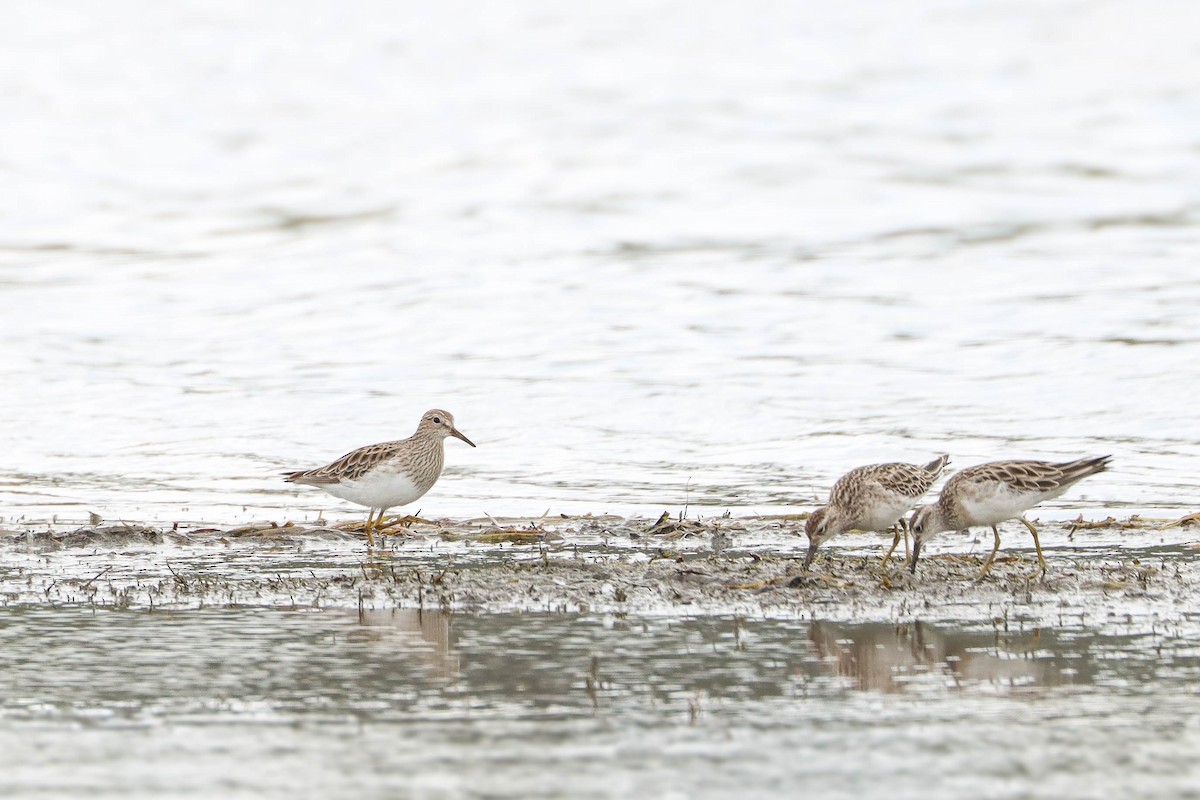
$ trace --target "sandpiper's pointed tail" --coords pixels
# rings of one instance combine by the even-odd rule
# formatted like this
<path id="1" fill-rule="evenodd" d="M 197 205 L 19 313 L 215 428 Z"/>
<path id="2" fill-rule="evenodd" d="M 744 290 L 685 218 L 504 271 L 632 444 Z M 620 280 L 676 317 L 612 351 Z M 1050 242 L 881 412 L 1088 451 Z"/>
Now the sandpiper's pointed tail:
<path id="1" fill-rule="evenodd" d="M 321 478 L 312 476 L 312 470 L 301 470 L 281 473 L 285 482 L 290 482 L 318 486 L 324 483 L 337 482 L 329 480 L 322 480 Z"/>
<path id="2" fill-rule="evenodd" d="M 1060 485 L 1071 485 L 1085 478 L 1106 470 L 1111 459 L 1111 454 L 1100 457 L 1079 459 L 1075 461 L 1061 463 L 1056 465 L 1062 472 L 1059 482 Z"/>
<path id="3" fill-rule="evenodd" d="M 935 478 L 940 475 L 941 471 L 949 464 L 949 454 L 945 454 L 930 462 L 923 467 L 924 471 L 931 473 Z"/>

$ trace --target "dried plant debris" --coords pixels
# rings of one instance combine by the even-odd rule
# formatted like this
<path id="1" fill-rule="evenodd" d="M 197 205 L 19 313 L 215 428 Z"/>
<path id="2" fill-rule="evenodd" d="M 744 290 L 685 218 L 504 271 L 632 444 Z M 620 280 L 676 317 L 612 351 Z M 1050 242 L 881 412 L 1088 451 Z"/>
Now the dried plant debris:
<path id="1" fill-rule="evenodd" d="M 739 530 L 740 526 L 735 523 L 731 524 L 729 515 L 711 519 L 688 519 L 681 516 L 672 518 L 669 512 L 664 511 L 656 521 L 645 530 L 645 535 L 660 536 L 670 539 L 678 539 L 712 535 L 719 533 L 727 535 L 731 531 Z"/>
<path id="2" fill-rule="evenodd" d="M 1122 521 L 1110 516 L 1103 520 L 1095 521 L 1085 521 L 1081 516 L 1069 524 L 1071 533 L 1081 530 L 1112 529 L 1135 529 L 1161 527 L 1161 521 L 1155 522 L 1141 519 L 1138 515 L 1134 515 Z"/>
<path id="3" fill-rule="evenodd" d="M 373 526 L 373 531 L 392 536 L 409 534 L 409 529 L 414 525 L 434 526 L 438 523 L 417 516 L 387 517 L 379 526 Z M 337 523 L 331 527 L 339 530 L 354 531 L 366 535 L 366 519 L 355 520 Z"/>
<path id="4" fill-rule="evenodd" d="M 289 522 L 282 525 L 274 522 L 257 522 L 227 530 L 212 528 L 204 528 L 193 531 L 190 538 L 194 541 L 200 541 L 205 537 L 216 537 L 226 541 L 242 539 L 281 542 L 301 540 L 307 538 L 333 540 L 356 540 L 360 537 L 339 527 L 301 525 Z"/>
<path id="5" fill-rule="evenodd" d="M 1119 520 L 1111 516 L 1099 521 L 1085 521 L 1081 515 L 1070 523 L 1070 529 L 1072 533 L 1078 530 L 1119 529 L 1144 529 L 1161 530 L 1192 525 L 1200 525 L 1200 511 L 1173 520 L 1153 519 L 1144 519 L 1138 515 L 1133 515 L 1124 520 Z"/>
<path id="6" fill-rule="evenodd" d="M 473 541 L 493 544 L 500 543 L 523 544 L 532 544 L 563 539 L 562 535 L 554 531 L 548 530 L 540 525 L 532 524 L 526 528 L 504 527 L 493 527 L 482 531 L 470 537 Z"/>
<path id="7" fill-rule="evenodd" d="M 901 558 L 882 566 L 882 554 L 891 537 L 873 534 L 849 535 L 820 554 L 809 570 L 801 568 L 807 542 L 794 522 L 762 517 L 685 519 L 667 514 L 653 521 L 589 517 L 414 521 L 404 537 L 389 536 L 383 546 L 368 549 L 355 525 L 256 522 L 230 529 L 182 524 L 165 529 L 142 525 L 102 525 L 66 530 L 43 525 L 0 531 L 0 603 L 90 603 L 126 607 L 192 607 L 211 604 L 358 607 L 436 606 L 455 609 L 680 613 L 753 613 L 832 616 L 861 620 L 937 614 L 971 615 L 999 606 L 1038 609 L 1084 608 L 1106 613 L 1129 607 L 1168 615 L 1174 609 L 1200 607 L 1200 553 L 1193 521 L 1165 527 L 1142 520 L 1050 523 L 1040 526 L 1049 564 L 1044 576 L 1038 568 L 1029 539 L 1016 526 L 1004 528 L 1002 549 L 988 578 L 977 579 L 991 537 L 948 535 L 911 576 Z"/>
<path id="8" fill-rule="evenodd" d="M 157 528 L 133 524 L 114 524 L 95 527 L 83 527 L 68 531 L 30 529 L 22 531 L 5 530 L 0 534 L 12 542 L 35 546 L 51 547 L 55 548 L 97 546 L 122 546 L 134 543 L 161 544 L 166 541 L 183 538 L 170 531 L 163 531 Z"/>

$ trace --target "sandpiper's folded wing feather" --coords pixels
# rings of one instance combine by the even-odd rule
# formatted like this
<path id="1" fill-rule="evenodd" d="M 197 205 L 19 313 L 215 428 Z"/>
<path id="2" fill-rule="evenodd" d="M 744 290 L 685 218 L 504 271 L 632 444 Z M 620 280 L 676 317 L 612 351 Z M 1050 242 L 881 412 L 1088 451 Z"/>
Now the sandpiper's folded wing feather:
<path id="1" fill-rule="evenodd" d="M 948 456 L 942 456 L 925 467 L 904 463 L 885 463 L 856 468 L 839 479 L 831 490 L 830 505 L 837 505 L 850 502 L 863 484 L 874 483 L 889 491 L 917 499 L 923 496 L 937 478 L 941 470 L 948 461 Z"/>
<path id="2" fill-rule="evenodd" d="M 408 440 L 379 443 L 363 447 L 350 452 L 326 466 L 310 470 L 292 472 L 285 475 L 285 481 L 312 485 L 333 484 L 343 480 L 356 480 L 377 464 L 395 456 Z"/>
<path id="3" fill-rule="evenodd" d="M 1110 457 L 1080 459 L 1072 462 L 1056 463 L 1041 461 L 1009 461 L 995 462 L 967 470 L 954 477 L 975 482 L 994 481 L 1005 484 L 1016 490 L 1026 492 L 1049 492 L 1069 486 L 1088 476 L 1105 470 Z"/>
<path id="4" fill-rule="evenodd" d="M 1063 474 L 1062 484 L 1072 484 L 1089 476 L 1105 471 L 1111 459 L 1110 455 L 1099 457 L 1081 459 L 1056 465 L 1060 468 Z"/>
<path id="5" fill-rule="evenodd" d="M 925 467 L 904 463 L 881 465 L 885 468 L 880 473 L 880 482 L 888 488 L 900 494 L 917 499 L 924 495 L 937 478 L 945 462 L 945 456 Z"/>
<path id="6" fill-rule="evenodd" d="M 927 464 L 922 468 L 933 476 L 933 480 L 937 479 L 945 467 L 950 463 L 948 454 L 943 454 Z"/>
<path id="7" fill-rule="evenodd" d="M 316 485 L 337 483 L 338 479 L 327 476 L 318 476 L 311 474 L 316 471 L 296 471 L 284 473 L 284 481 L 308 485 Z"/>

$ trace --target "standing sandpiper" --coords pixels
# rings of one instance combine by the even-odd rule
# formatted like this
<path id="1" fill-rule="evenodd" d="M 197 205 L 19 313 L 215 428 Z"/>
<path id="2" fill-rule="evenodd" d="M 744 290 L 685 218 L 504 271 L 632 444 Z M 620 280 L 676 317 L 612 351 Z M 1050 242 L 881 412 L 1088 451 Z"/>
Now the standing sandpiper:
<path id="1" fill-rule="evenodd" d="M 997 524 L 1017 518 L 1032 534 L 1041 572 L 1045 573 L 1046 565 L 1036 530 L 1022 515 L 1025 511 L 1044 501 L 1058 497 L 1080 480 L 1105 470 L 1111 455 L 1060 463 L 1026 460 L 990 462 L 965 469 L 951 478 L 943 488 L 936 502 L 916 509 L 909 521 L 914 540 L 909 569 L 914 573 L 922 544 L 943 530 L 961 530 L 980 525 L 991 526 L 994 536 L 994 547 L 983 565 L 979 578 L 987 575 L 1000 544 Z"/>
<path id="2" fill-rule="evenodd" d="M 285 473 L 285 481 L 315 486 L 334 496 L 369 508 L 366 529 L 369 546 L 373 546 L 372 519 L 375 509 L 380 510 L 373 526 L 378 527 L 387 509 L 409 504 L 423 496 L 434 484 L 442 472 L 444 461 L 443 440 L 451 435 L 474 447 L 474 443 L 455 428 L 453 415 L 434 408 L 423 415 L 414 434 L 407 439 L 374 444 L 356 449 L 324 467 L 310 470 Z"/>
<path id="3" fill-rule="evenodd" d="M 948 455 L 943 455 L 922 467 L 905 463 L 887 463 L 859 467 L 845 474 L 833 486 L 827 506 L 815 510 L 807 520 L 806 527 L 809 545 L 803 568 L 808 569 L 822 541 L 849 530 L 880 531 L 895 528 L 893 543 L 882 561 L 885 566 L 905 530 L 903 517 L 914 506 L 932 485 L 948 462 Z"/>

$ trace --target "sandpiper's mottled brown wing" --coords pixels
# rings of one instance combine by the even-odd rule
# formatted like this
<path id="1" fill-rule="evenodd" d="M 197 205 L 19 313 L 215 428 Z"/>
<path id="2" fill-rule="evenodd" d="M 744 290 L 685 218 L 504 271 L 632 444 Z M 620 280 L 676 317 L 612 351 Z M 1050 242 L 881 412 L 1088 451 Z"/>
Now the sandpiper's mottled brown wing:
<path id="1" fill-rule="evenodd" d="M 1028 460 L 1017 460 L 986 463 L 963 471 L 952 478 L 947 487 L 951 484 L 996 482 L 1006 485 L 1015 491 L 1027 493 L 1044 493 L 1067 487 L 1086 477 L 1105 470 L 1111 456 L 1096 458 L 1086 458 L 1070 462 L 1056 463 Z"/>
<path id="2" fill-rule="evenodd" d="M 886 488 L 899 494 L 918 499 L 924 495 L 936 479 L 940 472 L 932 472 L 920 466 L 905 463 L 883 464 L 877 476 L 878 481 Z"/>
<path id="3" fill-rule="evenodd" d="M 409 440 L 401 440 L 374 444 L 356 449 L 327 465 L 316 469 L 292 472 L 285 475 L 285 481 L 311 485 L 334 484 L 344 480 L 356 480 L 376 465 L 392 458 L 402 451 Z"/>
<path id="4" fill-rule="evenodd" d="M 942 456 L 924 467 L 905 463 L 890 463 L 871 465 L 855 469 L 843 476 L 832 488 L 830 498 L 830 505 L 848 504 L 861 492 L 863 485 L 873 483 L 888 491 L 916 499 L 921 498 L 935 481 L 948 460 L 948 456 Z"/>

